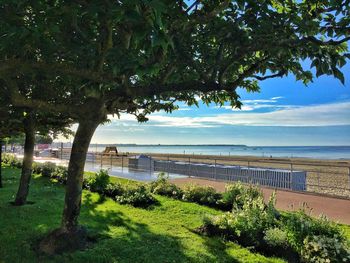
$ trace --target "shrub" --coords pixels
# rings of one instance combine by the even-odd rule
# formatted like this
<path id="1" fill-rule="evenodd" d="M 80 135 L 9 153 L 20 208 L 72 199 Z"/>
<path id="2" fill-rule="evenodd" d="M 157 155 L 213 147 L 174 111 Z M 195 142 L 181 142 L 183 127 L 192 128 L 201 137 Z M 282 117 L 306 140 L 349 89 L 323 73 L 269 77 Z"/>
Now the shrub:
<path id="1" fill-rule="evenodd" d="M 215 189 L 211 187 L 206 187 L 194 185 L 187 185 L 184 189 L 182 199 L 186 201 L 193 202 L 195 202 L 199 204 L 211 206 L 216 206 L 218 201 L 221 197 L 222 196 L 218 193 L 217 193 Z"/>
<path id="2" fill-rule="evenodd" d="M 300 253 L 304 246 L 304 240 L 309 236 L 315 236 L 338 237 L 341 242 L 345 242 L 345 238 L 341 230 L 338 225 L 330 221 L 325 217 L 323 216 L 319 218 L 313 218 L 309 215 L 303 209 L 293 213 L 290 213 L 282 219 L 282 224 L 287 232 L 289 241 L 293 248 Z"/>
<path id="3" fill-rule="evenodd" d="M 303 242 L 303 247 L 301 253 L 301 257 L 303 262 L 317 263 L 328 262 L 350 262 L 350 250 L 342 240 L 337 237 L 329 237 L 322 235 L 318 236 L 319 235 L 307 236 Z"/>
<path id="4" fill-rule="evenodd" d="M 234 207 L 236 207 L 241 208 L 246 201 L 251 199 L 255 199 L 259 197 L 263 197 L 262 191 L 256 187 L 252 186 L 247 187 L 242 184 L 243 183 L 238 182 L 236 183 L 226 185 L 225 190 L 225 191 L 222 195 L 222 197 L 218 202 L 219 207 L 224 210 L 230 210 Z"/>
<path id="5" fill-rule="evenodd" d="M 288 238 L 288 233 L 284 230 L 280 228 L 276 227 L 272 228 L 270 228 L 265 231 L 265 234 L 263 240 L 264 241 L 263 246 L 259 248 L 262 252 L 266 254 L 285 258 L 289 262 L 298 262 L 300 261 L 300 257 L 297 252 L 293 249 L 289 243 Z"/>
<path id="6" fill-rule="evenodd" d="M 263 199 L 264 198 L 260 197 L 253 199 L 248 199 L 241 208 L 237 207 L 230 212 L 212 218 L 212 225 L 217 228 L 218 228 L 220 233 L 229 239 L 237 241 L 243 245 L 254 246 L 257 248 L 263 247 L 265 243 L 263 238 L 267 229 L 275 227 L 277 224 L 276 218 L 277 214 L 274 208 L 274 195 L 266 206 Z"/>
<path id="7" fill-rule="evenodd" d="M 144 208 L 156 203 L 156 199 L 155 199 L 147 188 L 143 185 L 139 185 L 135 187 L 126 187 L 121 195 L 115 197 L 116 201 L 120 203 L 121 204 L 128 204 L 132 205 L 136 207 L 144 207 Z"/>
<path id="8" fill-rule="evenodd" d="M 8 154 L 4 153 L 2 153 L 1 156 L 1 164 L 8 164 Z"/>
<path id="9" fill-rule="evenodd" d="M 2 163 L 5 164 L 9 165 L 9 166 L 17 168 L 21 168 L 22 166 L 22 160 L 18 158 L 13 154 L 8 154 L 4 153 L 3 155 L 2 153 Z"/>
<path id="10" fill-rule="evenodd" d="M 124 191 L 122 185 L 119 183 L 108 183 L 104 191 L 104 195 L 111 198 L 115 199 L 116 196 L 118 196 L 122 195 Z"/>
<path id="11" fill-rule="evenodd" d="M 50 178 L 52 174 L 55 170 L 56 168 L 56 164 L 51 162 L 46 162 L 42 164 L 41 173 L 43 177 L 47 177 Z"/>
<path id="12" fill-rule="evenodd" d="M 282 216 L 277 212 L 274 206 L 275 202 L 275 195 L 273 194 L 268 204 L 265 206 L 262 195 L 256 198 L 247 198 L 242 207 L 234 207 L 232 211 L 221 215 L 205 219 L 204 224 L 199 230 L 210 235 L 222 235 L 230 240 L 234 240 L 243 245 L 248 246 L 252 246 L 257 250 L 272 255 L 283 257 L 292 262 L 303 260 L 306 262 L 349 262 L 350 256 L 349 245 L 343 233 L 338 225 L 323 217 L 316 219 L 305 213 L 305 210 L 289 213 Z"/>
<path id="13" fill-rule="evenodd" d="M 54 179 L 55 179 L 60 183 L 66 184 L 68 175 L 68 171 L 67 167 L 61 166 L 57 166 L 53 172 L 51 174 L 51 178 Z"/>
<path id="14" fill-rule="evenodd" d="M 107 170 L 101 170 L 97 173 L 89 176 L 84 180 L 84 186 L 89 190 L 93 192 L 97 192 L 101 194 L 103 194 L 106 188 L 109 183 L 110 178 Z"/>
<path id="15" fill-rule="evenodd" d="M 263 238 L 267 245 L 273 248 L 280 248 L 284 249 L 288 247 L 289 245 L 288 241 L 287 232 L 279 228 L 275 227 L 276 228 L 270 228 L 265 231 L 265 233 L 264 238 Z"/>
<path id="16" fill-rule="evenodd" d="M 3 164 L 7 164 L 11 166 L 12 166 L 12 164 L 16 161 L 14 160 L 18 158 L 13 154 L 11 154 L 3 153 L 2 156 L 2 162 Z"/>
<path id="17" fill-rule="evenodd" d="M 33 162 L 32 166 L 32 170 L 34 174 L 41 174 L 42 172 L 43 165 L 41 163 Z"/>
<path id="18" fill-rule="evenodd" d="M 178 199 L 182 198 L 183 194 L 183 193 L 182 189 L 177 186 L 176 185 L 169 182 L 165 176 L 164 177 L 161 173 L 158 179 L 158 180 L 151 182 L 150 187 L 150 189 L 152 193 L 166 196 Z"/>

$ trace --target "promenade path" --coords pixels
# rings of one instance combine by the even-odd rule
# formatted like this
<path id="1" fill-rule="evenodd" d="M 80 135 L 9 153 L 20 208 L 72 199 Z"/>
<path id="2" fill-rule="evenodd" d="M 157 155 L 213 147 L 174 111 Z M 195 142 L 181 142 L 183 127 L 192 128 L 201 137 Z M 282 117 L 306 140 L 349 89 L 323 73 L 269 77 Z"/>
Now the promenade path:
<path id="1" fill-rule="evenodd" d="M 312 209 L 312 216 L 318 216 L 323 213 L 329 218 L 340 223 L 346 224 L 350 225 L 350 199 L 344 199 L 325 196 L 310 193 L 290 192 L 292 191 L 276 190 L 276 207 L 281 210 L 289 211 L 298 210 L 305 202 L 308 207 Z M 109 175 L 140 181 L 152 181 L 157 179 L 157 173 L 154 173 L 130 170 L 127 168 L 115 167 L 108 168 Z M 202 179 L 178 175 L 176 174 L 170 174 L 170 181 L 180 186 L 191 183 L 206 186 L 211 186 L 222 193 L 225 189 L 226 182 L 207 180 L 209 179 Z M 67 165 L 69 161 L 43 157 L 35 157 L 35 162 L 54 162 L 59 165 Z M 86 171 L 97 172 L 102 168 L 99 165 L 88 163 L 84 166 Z M 274 190 L 274 189 L 261 187 L 266 201 L 268 200 Z"/>
<path id="2" fill-rule="evenodd" d="M 326 215 L 329 218 L 340 223 L 346 224 L 350 225 L 350 200 L 345 199 L 341 199 L 308 193 L 298 193 L 289 191 L 277 190 L 276 193 L 276 207 L 281 210 L 288 211 L 298 210 L 305 202 L 308 207 L 312 209 L 312 215 L 315 216 L 322 214 Z M 193 178 L 179 178 L 170 180 L 181 188 L 185 185 L 190 183 L 199 185 L 204 186 L 210 186 L 221 192 L 225 191 L 225 182 L 215 181 L 205 179 Z M 262 188 L 262 192 L 263 190 L 265 200 L 267 201 L 274 190 L 269 188 Z"/>

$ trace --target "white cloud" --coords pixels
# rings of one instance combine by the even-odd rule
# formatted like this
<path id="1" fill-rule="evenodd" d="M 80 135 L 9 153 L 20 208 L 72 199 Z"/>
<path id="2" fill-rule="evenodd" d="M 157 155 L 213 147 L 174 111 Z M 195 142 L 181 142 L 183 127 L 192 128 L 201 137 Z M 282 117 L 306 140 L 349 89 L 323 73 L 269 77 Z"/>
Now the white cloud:
<path id="1" fill-rule="evenodd" d="M 275 96 L 277 97 L 272 97 L 271 100 L 279 100 L 285 98 L 282 96 Z"/>
<path id="2" fill-rule="evenodd" d="M 275 110 L 279 109 L 288 108 L 296 108 L 301 106 L 293 105 L 285 105 L 267 104 L 243 104 L 241 108 L 242 109 L 231 107 L 233 106 L 226 106 L 228 105 L 222 106 L 217 106 L 214 108 L 223 108 L 223 109 L 235 111 L 240 112 L 249 111 L 253 111 L 257 109 L 271 108 Z"/>
<path id="3" fill-rule="evenodd" d="M 170 114 L 155 114 L 149 116 L 150 121 L 146 123 L 138 123 L 133 115 L 127 114 L 122 114 L 120 119 L 114 118 L 111 122 L 99 127 L 98 130 L 104 134 L 114 132 L 114 129 L 126 134 L 131 134 L 137 131 L 146 131 L 148 127 L 164 127 L 192 129 L 195 128 L 214 128 L 226 126 L 266 126 L 305 127 L 307 126 L 312 127 L 333 126 L 350 125 L 350 101 L 347 102 L 333 103 L 305 106 L 287 106 L 274 111 L 261 113 L 248 111 L 239 113 L 237 112 L 231 112 L 213 115 L 192 117 L 193 116 L 177 117 Z M 60 140 L 66 141 L 61 138 Z M 185 132 L 186 130 L 181 130 Z"/>
<path id="4" fill-rule="evenodd" d="M 158 115 L 150 116 L 150 122 L 146 125 L 157 126 L 182 127 L 194 128 L 201 127 L 216 127 L 222 125 L 236 125 L 259 126 L 323 126 L 346 125 L 350 125 L 350 102 L 344 102 L 340 103 L 332 103 L 319 105 L 303 106 L 291 106 L 271 112 L 259 113 L 247 113 L 229 113 L 219 114 L 212 116 L 186 117 L 173 117 L 170 115 Z"/>
<path id="5" fill-rule="evenodd" d="M 198 116 L 194 117 L 190 116 L 180 117 L 167 114 L 156 113 L 149 116 L 149 122 L 142 124 L 137 123 L 133 115 L 122 114 L 120 120 L 112 121 L 116 125 L 121 126 L 141 128 L 143 126 L 172 127 L 195 128 L 203 127 L 204 128 L 211 128 L 226 125 L 266 126 L 323 126 L 350 125 L 350 101 L 347 102 L 333 103 L 305 106 L 281 105 L 276 105 L 274 111 L 266 112 L 253 112 L 254 109 L 265 108 L 272 108 L 274 105 L 268 104 L 244 105 L 241 110 L 233 109 L 234 112 L 203 116 Z M 230 105 L 223 108 L 231 109 Z"/>
<path id="6" fill-rule="evenodd" d="M 220 108 L 228 110 L 243 112 L 246 111 L 253 111 L 257 109 L 271 108 L 275 109 L 288 108 L 292 106 L 288 105 L 283 105 L 275 104 L 281 99 L 285 97 L 279 96 L 275 97 L 273 97 L 269 99 L 264 99 L 246 100 L 242 100 L 243 105 L 242 105 L 241 109 L 235 108 L 228 105 L 221 106 L 216 106 L 213 108 Z"/>
<path id="7" fill-rule="evenodd" d="M 180 108 L 176 110 L 178 111 L 189 111 L 193 110 L 189 107 L 180 107 Z"/>
<path id="8" fill-rule="evenodd" d="M 275 103 L 278 101 L 275 99 L 257 99 L 255 100 L 242 100 L 242 103 L 245 104 L 251 104 L 266 103 Z"/>

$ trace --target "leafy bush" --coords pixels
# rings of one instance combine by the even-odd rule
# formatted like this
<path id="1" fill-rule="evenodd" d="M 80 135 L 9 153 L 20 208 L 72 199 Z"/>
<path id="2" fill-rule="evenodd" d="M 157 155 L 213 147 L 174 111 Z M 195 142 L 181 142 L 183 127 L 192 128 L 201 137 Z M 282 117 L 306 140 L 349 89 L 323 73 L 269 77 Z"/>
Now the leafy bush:
<path id="1" fill-rule="evenodd" d="M 155 194 L 162 195 L 178 199 L 182 198 L 183 194 L 183 193 L 182 189 L 177 186 L 176 185 L 171 183 L 166 179 L 169 179 L 162 174 L 161 173 L 158 179 L 159 180 L 154 181 L 150 184 L 150 188 L 151 192 Z"/>
<path id="2" fill-rule="evenodd" d="M 33 162 L 32 166 L 32 170 L 34 174 L 41 174 L 42 172 L 43 164 L 35 162 Z"/>
<path id="3" fill-rule="evenodd" d="M 42 164 L 41 173 L 43 177 L 47 177 L 50 178 L 52 174 L 55 170 L 56 168 L 56 164 L 51 162 L 46 162 Z"/>
<path id="4" fill-rule="evenodd" d="M 119 196 L 123 194 L 124 190 L 121 184 L 119 183 L 108 183 L 104 191 L 104 195 L 111 198 L 115 199 L 117 195 L 118 196 Z"/>
<path id="5" fill-rule="evenodd" d="M 275 228 L 270 228 L 265 231 L 265 235 L 264 236 L 262 246 L 258 249 L 260 250 L 264 253 L 266 254 L 285 258 L 289 262 L 298 262 L 300 261 L 300 257 L 296 251 L 292 248 L 288 240 L 288 233 L 284 230 L 282 228 L 274 227 Z"/>
<path id="6" fill-rule="evenodd" d="M 288 239 L 293 248 L 300 253 L 304 246 L 304 240 L 309 236 L 316 236 L 337 237 L 343 242 L 346 240 L 341 230 L 338 225 L 330 221 L 325 217 L 323 216 L 319 218 L 314 218 L 309 215 L 305 212 L 305 208 L 298 211 L 293 213 L 290 213 L 286 216 L 282 218 L 282 223 L 284 227 L 288 234 Z"/>
<path id="7" fill-rule="evenodd" d="M 230 212 L 217 216 L 205 219 L 202 226 L 198 231 L 211 235 L 221 235 L 230 240 L 234 240 L 243 245 L 248 246 L 252 246 L 257 250 L 270 255 L 281 256 L 292 262 L 298 262 L 302 260 L 305 262 L 350 262 L 350 250 L 346 238 L 338 225 L 323 217 L 316 219 L 307 214 L 304 209 L 299 211 L 280 215 L 274 206 L 275 202 L 275 196 L 274 193 L 266 206 L 262 196 L 255 198 L 246 198 L 242 207 L 237 206 Z M 257 196 L 254 194 L 247 194 L 251 196 Z"/>
<path id="8" fill-rule="evenodd" d="M 103 194 L 106 188 L 109 183 L 110 178 L 107 170 L 101 170 L 97 173 L 89 176 L 84 180 L 84 187 L 93 192 L 97 192 L 101 194 Z"/>
<path id="9" fill-rule="evenodd" d="M 68 175 L 68 171 L 67 167 L 59 166 L 57 166 L 53 172 L 51 174 L 51 178 L 54 179 L 55 179 L 60 183 L 66 184 Z"/>
<path id="10" fill-rule="evenodd" d="M 184 189 L 182 199 L 186 201 L 193 202 L 195 202 L 199 204 L 211 206 L 216 206 L 218 201 L 221 197 L 221 194 L 217 193 L 215 189 L 211 187 L 206 187 L 194 185 L 187 185 Z"/>
<path id="11" fill-rule="evenodd" d="M 1 156 L 1 165 L 4 164 L 8 164 L 7 161 L 7 154 L 6 153 L 2 153 Z"/>
<path id="12" fill-rule="evenodd" d="M 316 235 L 312 236 L 307 236 L 303 242 L 303 247 L 301 253 L 301 255 L 303 262 L 317 263 L 330 262 L 350 262 L 350 248 L 345 244 L 343 240 L 336 237 L 329 237 L 322 235 Z"/>
<path id="13" fill-rule="evenodd" d="M 274 248 L 285 248 L 289 246 L 287 232 L 276 227 L 274 228 L 270 228 L 265 231 L 265 235 L 264 238 L 263 238 L 267 245 Z"/>
<path id="14" fill-rule="evenodd" d="M 139 185 L 135 187 L 129 187 L 125 188 L 122 194 L 118 196 L 115 197 L 116 201 L 120 203 L 121 204 L 128 204 L 132 205 L 136 207 L 147 207 L 151 205 L 156 203 L 156 199 L 155 199 L 147 188 L 143 185 Z"/>
<path id="15" fill-rule="evenodd" d="M 221 209 L 226 210 L 230 210 L 234 207 L 236 207 L 241 208 L 246 201 L 249 200 L 255 199 L 259 197 L 263 197 L 262 191 L 258 188 L 253 186 L 248 187 L 239 182 L 235 183 L 226 185 L 225 190 L 226 191 L 222 194 L 222 198 L 218 201 L 218 205 Z"/>
<path id="16" fill-rule="evenodd" d="M 7 164 L 10 165 L 13 159 L 16 158 L 15 155 L 11 154 L 4 153 L 0 156 L 2 157 L 2 162 L 3 164 Z"/>
<path id="17" fill-rule="evenodd" d="M 212 224 L 220 229 L 222 233 L 230 239 L 237 240 L 243 245 L 254 246 L 257 248 L 264 246 L 264 238 L 266 229 L 272 228 L 277 225 L 276 217 L 277 213 L 274 207 L 274 198 L 271 199 L 268 205 L 265 205 L 263 197 L 259 197 L 254 199 L 248 199 L 241 208 L 236 207 L 230 212 L 213 218 Z"/>
<path id="18" fill-rule="evenodd" d="M 22 166 L 22 160 L 18 158 L 13 154 L 8 154 L 4 153 L 3 155 L 2 153 L 2 163 L 5 164 L 9 165 L 9 166 L 17 168 L 21 168 Z"/>

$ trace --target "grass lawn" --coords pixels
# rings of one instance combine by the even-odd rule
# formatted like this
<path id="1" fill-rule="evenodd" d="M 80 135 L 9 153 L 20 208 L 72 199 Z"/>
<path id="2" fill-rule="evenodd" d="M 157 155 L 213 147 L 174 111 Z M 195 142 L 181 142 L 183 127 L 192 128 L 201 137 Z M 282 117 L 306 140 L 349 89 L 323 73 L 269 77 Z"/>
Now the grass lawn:
<path id="1" fill-rule="evenodd" d="M 36 241 L 49 231 L 59 226 L 63 206 L 64 194 L 64 187 L 39 176 L 34 176 L 31 185 L 29 200 L 35 203 L 21 207 L 14 207 L 9 204 L 14 198 L 18 185 L 20 170 L 4 167 L 3 172 L 4 188 L 0 189 L 0 263 L 30 262 L 160 262 L 284 262 L 282 259 L 268 258 L 252 252 L 232 242 L 225 242 L 218 238 L 209 238 L 197 235 L 191 231 L 201 225 L 201 221 L 204 215 L 222 213 L 216 210 L 195 204 L 178 201 L 158 196 L 159 205 L 149 209 L 142 209 L 119 204 L 110 199 L 101 200 L 98 194 L 91 193 L 87 191 L 83 191 L 83 201 L 80 219 L 80 223 L 88 227 L 91 234 L 97 238 L 97 242 L 92 244 L 90 248 L 83 251 L 51 257 L 36 254 L 33 249 Z M 123 184 L 129 182 L 122 179 Z"/>

